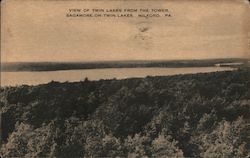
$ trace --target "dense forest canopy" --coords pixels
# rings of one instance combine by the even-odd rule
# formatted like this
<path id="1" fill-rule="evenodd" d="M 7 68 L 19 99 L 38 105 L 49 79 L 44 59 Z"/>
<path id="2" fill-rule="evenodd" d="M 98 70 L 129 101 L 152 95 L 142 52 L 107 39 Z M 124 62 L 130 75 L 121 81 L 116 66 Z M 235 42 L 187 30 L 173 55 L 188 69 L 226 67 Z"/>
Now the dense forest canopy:
<path id="1" fill-rule="evenodd" d="M 132 78 L 133 79 L 115 80 L 85 81 L 70 83 L 62 83 L 54 82 L 35 86 L 1 87 L 0 101 L 2 120 L 2 137 L 1 156 L 6 157 L 130 157 L 181 157 L 185 156 L 192 157 L 244 157 L 250 155 L 250 68 L 235 71 L 206 73 L 160 77 Z"/>

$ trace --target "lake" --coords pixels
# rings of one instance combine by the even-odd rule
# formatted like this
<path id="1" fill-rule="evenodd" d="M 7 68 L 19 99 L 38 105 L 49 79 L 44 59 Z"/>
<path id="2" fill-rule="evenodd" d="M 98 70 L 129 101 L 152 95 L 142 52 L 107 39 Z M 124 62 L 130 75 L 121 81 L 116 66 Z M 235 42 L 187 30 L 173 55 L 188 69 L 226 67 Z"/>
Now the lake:
<path id="1" fill-rule="evenodd" d="M 84 80 L 86 77 L 90 80 L 111 79 L 115 78 L 117 79 L 134 78 L 138 78 L 149 76 L 165 76 L 181 74 L 188 74 L 201 73 L 221 71 L 225 71 L 236 70 L 229 67 L 195 67 L 173 68 L 162 68 L 156 67 L 158 68 L 117 68 L 95 69 L 88 69 L 74 70 L 52 71 L 31 71 L 22 72 L 1 72 L 1 86 L 13 86 L 25 84 L 30 85 L 36 85 L 50 82 L 51 80 L 62 82 L 68 81 L 71 82 Z"/>

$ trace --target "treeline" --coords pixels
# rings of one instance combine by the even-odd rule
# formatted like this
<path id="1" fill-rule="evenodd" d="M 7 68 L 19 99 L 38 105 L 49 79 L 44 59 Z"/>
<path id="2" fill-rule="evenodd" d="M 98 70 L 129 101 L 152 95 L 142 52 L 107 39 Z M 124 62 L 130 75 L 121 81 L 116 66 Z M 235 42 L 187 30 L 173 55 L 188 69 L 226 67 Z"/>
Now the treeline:
<path id="1" fill-rule="evenodd" d="M 180 60 L 158 61 L 117 61 L 95 62 L 22 62 L 18 62 L 2 63 L 1 68 L 2 71 L 48 71 L 65 70 L 86 69 L 108 68 L 125 68 L 146 67 L 176 67 L 174 68 L 183 67 L 205 67 L 214 66 L 215 64 L 222 63 L 228 63 L 239 62 L 246 63 L 247 65 L 248 60 L 246 59 L 205 59 L 203 60 Z"/>
<path id="2" fill-rule="evenodd" d="M 2 145 L 0 150 L 2 157 L 129 157 L 246 157 L 250 155 L 250 69 L 242 69 L 236 71 L 201 74 L 168 76 L 164 77 L 148 77 L 141 79 L 136 79 L 88 81 L 69 83 L 60 83 L 56 82 L 35 86 L 1 87 L 0 98 L 2 121 Z"/>

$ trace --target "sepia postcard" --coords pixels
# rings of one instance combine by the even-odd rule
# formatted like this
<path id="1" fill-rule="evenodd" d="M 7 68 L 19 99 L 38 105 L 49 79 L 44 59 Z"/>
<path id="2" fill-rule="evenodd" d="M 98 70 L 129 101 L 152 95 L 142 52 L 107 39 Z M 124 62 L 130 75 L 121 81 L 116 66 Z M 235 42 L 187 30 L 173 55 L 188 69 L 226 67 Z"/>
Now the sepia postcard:
<path id="1" fill-rule="evenodd" d="M 1 5 L 1 61 L 0 92 L 0 157 L 47 157 L 69 158 L 94 157 L 126 157 L 131 158 L 164 157 L 223 157 L 250 157 L 250 2 L 246 0 L 2 0 Z"/>

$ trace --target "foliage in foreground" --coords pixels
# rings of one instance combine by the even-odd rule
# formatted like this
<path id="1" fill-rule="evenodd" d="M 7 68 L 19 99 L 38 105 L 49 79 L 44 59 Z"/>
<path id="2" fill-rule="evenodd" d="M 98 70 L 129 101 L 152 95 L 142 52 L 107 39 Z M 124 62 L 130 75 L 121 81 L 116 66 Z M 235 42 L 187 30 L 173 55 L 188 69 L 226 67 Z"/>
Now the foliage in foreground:
<path id="1" fill-rule="evenodd" d="M 33 86 L 7 87 L 0 90 L 0 101 L 2 116 L 2 129 L 3 143 L 1 147 L 1 156 L 6 157 L 124 157 L 181 157 L 185 156 L 194 157 L 242 157 L 250 155 L 250 69 L 229 72 L 220 72 L 204 74 L 182 75 L 163 77 L 148 77 L 141 79 L 86 81 L 71 83 L 62 83 L 52 82 L 48 84 Z"/>

